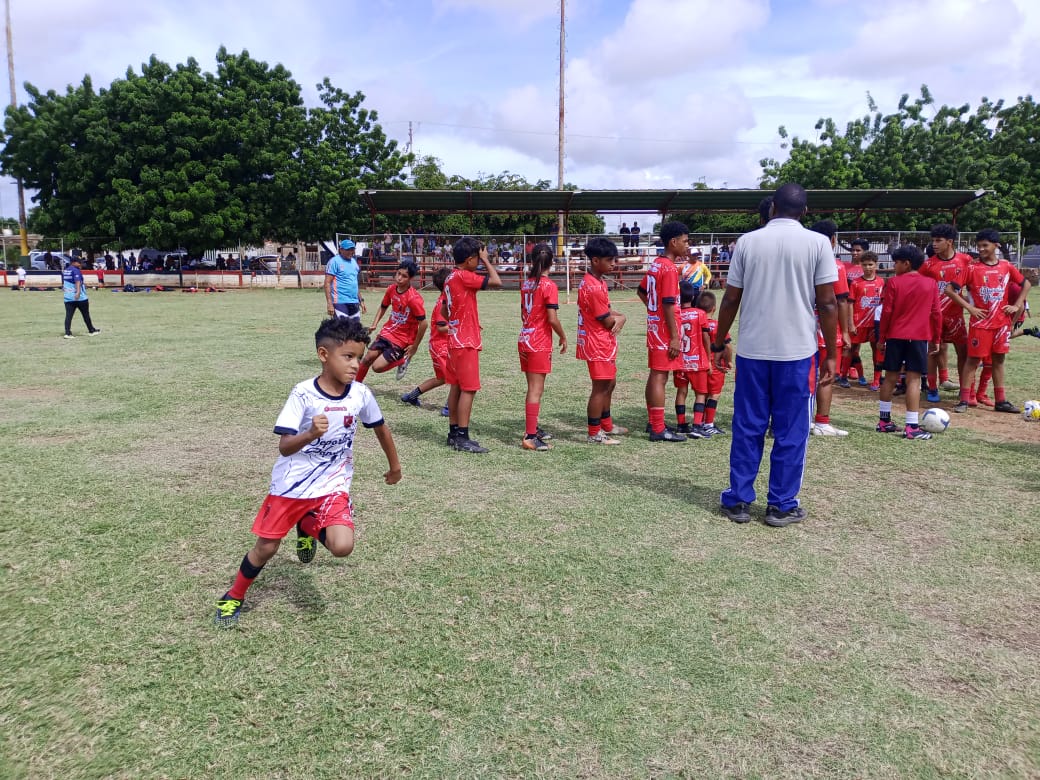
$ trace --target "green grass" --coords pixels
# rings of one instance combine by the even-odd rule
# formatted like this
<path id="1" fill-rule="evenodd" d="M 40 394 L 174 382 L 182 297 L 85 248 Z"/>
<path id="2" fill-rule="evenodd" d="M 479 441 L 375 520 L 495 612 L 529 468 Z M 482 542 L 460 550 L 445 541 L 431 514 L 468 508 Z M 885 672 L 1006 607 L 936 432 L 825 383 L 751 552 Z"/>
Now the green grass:
<path id="1" fill-rule="evenodd" d="M 372 435 L 361 435 L 354 489 L 360 535 L 354 555 L 337 561 L 323 551 L 306 567 L 285 547 L 256 580 L 237 631 L 212 626 L 213 601 L 225 590 L 252 538 L 248 531 L 277 453 L 273 422 L 291 386 L 316 371 L 312 334 L 325 309 L 318 291 L 237 292 L 215 295 L 92 293 L 92 312 L 102 336 L 62 341 L 60 294 L 0 292 L 3 369 L 0 589 L 0 777 L 512 777 L 1037 776 L 1040 772 L 1040 544 L 1037 533 L 1039 426 L 981 411 L 955 418 L 949 431 L 929 443 L 873 434 L 876 397 L 862 390 L 837 391 L 833 414 L 848 440 L 812 440 L 803 498 L 811 519 L 788 529 L 732 525 L 714 511 L 728 473 L 728 439 L 657 446 L 636 435 L 614 449 L 583 444 L 587 373 L 572 356 L 556 357 L 541 420 L 558 438 L 549 454 L 521 452 L 524 386 L 515 354 L 517 294 L 482 293 L 484 390 L 477 396 L 472 429 L 492 453 L 482 458 L 453 453 L 444 446 L 443 389 L 432 391 L 421 411 L 395 401 L 430 371 L 425 349 L 402 384 L 390 374 L 369 377 L 397 442 L 406 478 L 396 487 L 381 484 L 385 461 Z M 639 303 L 627 301 L 614 414 L 619 423 L 642 429 L 645 362 Z M 1040 341 L 1014 341 L 1009 390 L 1013 401 L 1040 396 Z M 575 308 L 564 306 L 560 316 L 573 340 Z M 719 422 L 728 428 L 730 403 L 725 396 Z"/>

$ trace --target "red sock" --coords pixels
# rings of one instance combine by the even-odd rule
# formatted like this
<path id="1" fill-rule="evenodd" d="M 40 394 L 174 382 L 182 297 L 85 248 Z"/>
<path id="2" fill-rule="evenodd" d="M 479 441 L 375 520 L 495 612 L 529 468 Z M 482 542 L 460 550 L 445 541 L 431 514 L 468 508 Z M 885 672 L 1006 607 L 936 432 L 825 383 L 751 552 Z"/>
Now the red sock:
<path id="1" fill-rule="evenodd" d="M 968 403 L 972 399 L 973 395 L 972 390 L 963 388 L 960 389 L 960 401 L 964 403 Z"/>
<path id="2" fill-rule="evenodd" d="M 652 432 L 657 433 L 662 433 L 665 428 L 664 407 L 648 407 L 649 420 L 651 425 Z"/>
<path id="3" fill-rule="evenodd" d="M 603 431 L 608 434 L 612 432 L 614 427 L 610 410 L 605 410 L 601 417 L 601 426 Z"/>
<path id="4" fill-rule="evenodd" d="M 814 420 L 815 423 L 824 424 L 829 424 L 830 420 L 829 415 L 824 415 L 816 414 Z"/>
<path id="5" fill-rule="evenodd" d="M 369 366 L 363 363 L 360 366 L 354 381 L 363 381 L 369 370 Z"/>
<path id="6" fill-rule="evenodd" d="M 677 423 L 680 425 L 686 424 L 687 420 L 686 409 L 685 405 L 676 405 L 676 415 Z"/>
<path id="7" fill-rule="evenodd" d="M 705 412 L 703 409 L 699 410 L 695 407 L 693 418 L 694 424 L 699 426 L 704 424 L 705 420 Z"/>
<path id="8" fill-rule="evenodd" d="M 949 373 L 948 369 L 939 369 L 939 382 L 945 382 L 949 381 Z"/>
<path id="9" fill-rule="evenodd" d="M 976 391 L 977 395 L 985 395 L 986 389 L 992 376 L 992 368 L 988 365 L 984 365 L 979 377 L 978 386 Z"/>
<path id="10" fill-rule="evenodd" d="M 595 436 L 599 434 L 601 430 L 601 418 L 588 418 L 588 436 Z"/>
<path id="11" fill-rule="evenodd" d="M 526 429 L 525 431 L 528 436 L 532 436 L 536 434 L 538 429 L 538 421 L 540 409 L 540 403 L 533 403 L 529 402 L 525 404 L 525 419 Z"/>
<path id="12" fill-rule="evenodd" d="M 705 408 L 704 422 L 707 424 L 713 424 L 715 417 L 716 411 L 716 407 L 710 406 Z"/>
<path id="13" fill-rule="evenodd" d="M 873 385 L 880 385 L 882 380 L 882 373 L 879 369 L 875 369 L 873 377 Z"/>
<path id="14" fill-rule="evenodd" d="M 1006 400 L 1005 388 L 1001 386 L 1001 387 L 994 386 L 994 400 L 998 403 L 1005 402 Z"/>
<path id="15" fill-rule="evenodd" d="M 851 363 L 851 357 L 843 354 L 841 358 L 840 365 L 840 376 L 844 377 L 848 377 L 849 375 Z"/>
<path id="16" fill-rule="evenodd" d="M 929 390 L 934 391 L 938 390 L 938 381 L 937 374 L 929 372 L 927 384 Z"/>
<path id="17" fill-rule="evenodd" d="M 254 566 L 246 554 L 241 563 L 234 582 L 228 592 L 227 597 L 243 601 L 247 590 L 263 568 Z"/>

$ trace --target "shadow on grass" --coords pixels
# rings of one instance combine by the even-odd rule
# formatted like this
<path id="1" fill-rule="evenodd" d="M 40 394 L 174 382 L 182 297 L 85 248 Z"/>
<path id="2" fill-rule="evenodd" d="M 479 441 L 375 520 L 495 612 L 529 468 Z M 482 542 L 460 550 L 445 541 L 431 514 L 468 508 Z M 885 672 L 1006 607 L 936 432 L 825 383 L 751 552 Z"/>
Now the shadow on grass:
<path id="1" fill-rule="evenodd" d="M 613 484 L 626 485 L 633 488 L 694 504 L 708 511 L 715 511 L 718 507 L 722 487 L 698 484 L 690 480 L 674 477 L 665 477 L 626 470 L 599 463 L 595 467 L 596 478 L 605 480 Z M 697 446 L 679 444 L 666 446 Z"/>
<path id="2" fill-rule="evenodd" d="M 283 600 L 299 611 L 312 615 L 324 614 L 327 610 L 325 599 L 313 583 L 313 578 L 309 572 L 304 571 L 300 565 L 284 559 L 277 559 L 264 567 L 262 578 L 257 580 L 257 585 L 250 589 L 243 607 L 243 613 L 261 607 L 269 601 Z M 319 549 L 318 555 L 329 555 L 325 550 Z M 331 558 L 333 565 L 337 565 L 342 562 Z"/>

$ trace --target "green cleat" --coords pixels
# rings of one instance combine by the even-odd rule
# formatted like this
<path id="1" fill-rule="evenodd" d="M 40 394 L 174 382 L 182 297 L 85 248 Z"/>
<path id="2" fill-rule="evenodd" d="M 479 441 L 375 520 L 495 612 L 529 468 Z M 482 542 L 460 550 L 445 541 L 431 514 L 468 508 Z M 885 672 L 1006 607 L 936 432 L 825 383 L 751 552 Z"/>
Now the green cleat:
<path id="1" fill-rule="evenodd" d="M 230 598 L 228 594 L 224 594 L 222 598 L 217 600 L 216 606 L 215 623 L 218 627 L 225 628 L 232 628 L 237 625 L 243 602 L 242 600 Z"/>
<path id="2" fill-rule="evenodd" d="M 316 553 L 316 540 L 312 537 L 303 533 L 297 528 L 296 553 L 298 558 L 301 563 L 309 563 L 313 561 Z"/>

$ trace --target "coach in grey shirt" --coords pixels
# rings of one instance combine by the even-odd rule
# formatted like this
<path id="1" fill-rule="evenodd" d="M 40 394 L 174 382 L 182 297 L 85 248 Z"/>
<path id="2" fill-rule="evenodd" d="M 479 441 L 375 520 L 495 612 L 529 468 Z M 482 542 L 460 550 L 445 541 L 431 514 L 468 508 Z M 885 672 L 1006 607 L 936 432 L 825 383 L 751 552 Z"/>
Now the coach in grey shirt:
<path id="1" fill-rule="evenodd" d="M 740 311 L 730 459 L 730 487 L 721 494 L 722 512 L 734 522 L 745 523 L 751 519 L 750 509 L 756 498 L 754 483 L 760 468 L 766 433 L 772 423 L 773 436 L 765 523 L 776 528 L 800 521 L 807 516 L 797 497 L 801 487 L 816 387 L 834 380 L 837 309 L 833 288 L 838 273 L 828 239 L 805 228 L 797 221 L 807 212 L 807 194 L 799 184 L 785 184 L 774 193 L 770 220 L 765 226 L 740 238 L 735 247 L 720 308 L 717 334 L 712 350 L 718 368 L 728 363 L 727 333 Z M 817 315 L 828 351 L 825 365 L 817 366 Z"/>

